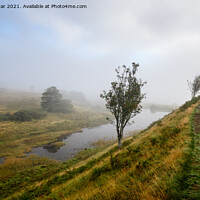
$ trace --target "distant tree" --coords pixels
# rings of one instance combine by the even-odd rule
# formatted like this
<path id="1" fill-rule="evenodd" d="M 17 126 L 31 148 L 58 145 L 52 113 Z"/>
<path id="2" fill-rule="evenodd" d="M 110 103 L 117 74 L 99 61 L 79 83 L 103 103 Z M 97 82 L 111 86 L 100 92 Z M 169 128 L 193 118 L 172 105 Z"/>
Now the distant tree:
<path id="1" fill-rule="evenodd" d="M 200 75 L 195 77 L 193 82 L 190 81 L 186 81 L 188 82 L 189 90 L 190 88 L 192 98 L 195 97 L 198 92 L 199 92 L 200 88 Z"/>
<path id="2" fill-rule="evenodd" d="M 43 93 L 42 94 L 41 100 L 42 100 L 41 104 L 41 108 L 48 111 L 49 112 L 54 112 L 58 105 L 59 105 L 62 98 L 62 96 L 59 92 L 56 87 L 53 86 L 51 87 L 45 90 L 47 91 Z"/>
<path id="3" fill-rule="evenodd" d="M 73 107 L 71 103 L 71 101 L 63 99 L 62 100 L 62 96 L 59 91 L 55 86 L 49 87 L 51 88 L 46 89 L 46 92 L 42 93 L 41 102 L 41 108 L 49 112 L 55 112 L 68 113 L 73 111 Z"/>
<path id="4" fill-rule="evenodd" d="M 86 106 L 90 104 L 89 103 L 87 99 L 83 93 L 82 92 L 72 91 L 68 92 L 63 90 L 62 92 L 61 90 L 61 94 L 62 94 L 64 98 L 70 99 L 72 102 L 82 106 Z"/>
<path id="5" fill-rule="evenodd" d="M 123 136 L 123 132 L 126 125 L 131 123 L 128 121 L 142 111 L 141 110 L 142 106 L 140 105 L 141 101 L 145 96 L 146 95 L 141 93 L 141 87 L 145 85 L 146 83 L 147 82 L 142 82 L 142 80 L 138 80 L 135 76 L 137 69 L 139 66 L 139 64 L 132 63 L 132 69 L 129 68 L 125 66 L 122 66 L 122 73 L 119 66 L 116 70 L 117 76 L 117 81 L 113 82 L 111 82 L 111 88 L 108 92 L 104 91 L 103 92 L 100 96 L 101 98 L 105 99 L 106 103 L 106 108 L 114 115 L 115 119 L 116 120 L 112 123 L 116 126 L 118 141 L 119 150 L 121 147 L 121 141 Z"/>
<path id="6" fill-rule="evenodd" d="M 57 103 L 56 112 L 67 113 L 69 113 L 73 111 L 73 105 L 72 105 L 70 100 L 66 99 L 62 99 L 58 105 Z"/>

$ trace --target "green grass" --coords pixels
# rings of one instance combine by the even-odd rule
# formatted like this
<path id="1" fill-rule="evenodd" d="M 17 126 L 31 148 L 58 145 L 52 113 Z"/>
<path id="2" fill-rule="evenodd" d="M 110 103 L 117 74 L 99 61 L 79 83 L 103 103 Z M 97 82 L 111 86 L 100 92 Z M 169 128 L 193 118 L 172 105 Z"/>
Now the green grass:
<path id="1" fill-rule="evenodd" d="M 175 176 L 170 185 L 171 185 L 167 192 L 167 199 L 171 199 L 178 200 L 184 199 L 193 200 L 200 199 L 200 113 L 200 104 L 194 111 L 194 112 L 191 118 L 191 140 L 189 144 L 187 149 L 184 154 L 184 161 L 181 166 L 179 173 Z"/>
<path id="2" fill-rule="evenodd" d="M 0 167 L 1 169 L 1 174 L 4 173 L 4 176 L 1 176 L 0 189 L 0 196 L 2 197 L 6 197 L 20 189 L 25 189 L 27 185 L 32 184 L 37 181 L 43 180 L 44 179 L 61 170 L 64 166 L 59 163 L 55 161 L 52 161 L 47 158 L 41 158 L 34 156 L 27 157 L 29 158 L 19 160 L 15 159 L 10 160 L 6 165 Z"/>

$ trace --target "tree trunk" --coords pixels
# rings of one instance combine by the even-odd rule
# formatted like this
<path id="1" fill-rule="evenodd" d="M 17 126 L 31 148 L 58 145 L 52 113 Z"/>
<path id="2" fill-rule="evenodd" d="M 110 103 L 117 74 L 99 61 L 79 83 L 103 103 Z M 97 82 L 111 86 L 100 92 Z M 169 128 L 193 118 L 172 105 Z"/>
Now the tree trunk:
<path id="1" fill-rule="evenodd" d="M 121 142 L 123 136 L 123 132 L 122 128 L 117 127 L 117 131 L 118 143 L 118 147 L 119 151 L 122 145 Z"/>
<path id="2" fill-rule="evenodd" d="M 118 137 L 118 147 L 119 151 L 121 147 L 121 139 L 122 138 Z"/>

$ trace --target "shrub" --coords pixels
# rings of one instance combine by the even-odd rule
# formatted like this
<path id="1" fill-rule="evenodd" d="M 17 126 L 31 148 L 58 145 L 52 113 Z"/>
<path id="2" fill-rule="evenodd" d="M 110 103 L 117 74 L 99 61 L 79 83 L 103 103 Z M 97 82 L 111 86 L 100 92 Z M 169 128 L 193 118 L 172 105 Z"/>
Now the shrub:
<path id="1" fill-rule="evenodd" d="M 44 111 L 40 109 L 33 109 L 31 110 L 27 110 L 27 113 L 32 117 L 30 118 L 37 119 L 41 119 L 41 118 L 46 116 L 47 115 L 46 111 Z"/>
<path id="2" fill-rule="evenodd" d="M 11 120 L 16 121 L 21 121 L 19 122 L 27 121 L 31 121 L 32 119 L 30 115 L 29 116 L 29 112 L 28 114 L 26 110 L 21 110 L 17 112 L 12 115 Z"/>
<path id="3" fill-rule="evenodd" d="M 9 113 L 5 113 L 7 114 L 0 113 L 0 121 L 20 121 L 18 122 L 31 121 L 33 119 L 39 119 L 45 116 L 46 116 L 46 111 L 44 111 L 40 109 L 33 109 L 31 110 L 21 110 L 16 112 L 12 115 Z"/>
<path id="4" fill-rule="evenodd" d="M 4 114 L 5 113 L 0 113 L 0 121 L 9 121 L 12 115 L 8 113 Z"/>

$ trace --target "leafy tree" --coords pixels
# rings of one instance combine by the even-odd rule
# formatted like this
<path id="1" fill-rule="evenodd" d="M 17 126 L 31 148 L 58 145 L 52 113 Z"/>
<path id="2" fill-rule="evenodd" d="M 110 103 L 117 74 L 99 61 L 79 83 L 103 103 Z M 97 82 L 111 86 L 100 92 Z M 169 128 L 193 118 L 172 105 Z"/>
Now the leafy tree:
<path id="1" fill-rule="evenodd" d="M 42 94 L 41 100 L 42 100 L 41 104 L 41 108 L 49 112 L 55 112 L 68 113 L 73 111 L 73 107 L 70 101 L 71 100 L 68 100 L 62 99 L 62 94 L 60 94 L 59 90 L 54 86 L 53 86 L 45 90 L 47 91 L 43 93 Z"/>
<path id="2" fill-rule="evenodd" d="M 192 98 L 194 98 L 197 93 L 199 92 L 200 88 L 200 75 L 195 77 L 193 82 L 189 81 L 187 81 L 188 83 L 188 85 L 190 89 Z"/>
<path id="3" fill-rule="evenodd" d="M 121 69 L 119 66 L 116 70 L 117 76 L 117 81 L 113 82 L 111 82 L 111 88 L 108 92 L 104 91 L 103 92 L 100 96 L 101 98 L 105 99 L 106 103 L 106 108 L 114 115 L 115 119 L 116 120 L 112 123 L 116 126 L 118 141 L 119 150 L 121 146 L 121 141 L 123 136 L 123 132 L 126 125 L 134 122 L 129 123 L 130 119 L 137 115 L 141 110 L 142 106 L 140 105 L 141 101 L 145 96 L 146 95 L 141 93 L 141 87 L 145 85 L 146 83 L 147 82 L 142 82 L 142 80 L 138 80 L 135 76 L 137 69 L 139 66 L 139 64 L 132 63 L 132 69 L 129 68 L 124 65 L 125 66 L 122 66 L 122 72 L 119 70 Z"/>

